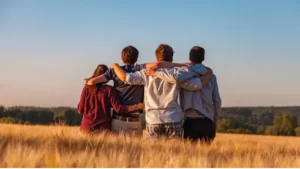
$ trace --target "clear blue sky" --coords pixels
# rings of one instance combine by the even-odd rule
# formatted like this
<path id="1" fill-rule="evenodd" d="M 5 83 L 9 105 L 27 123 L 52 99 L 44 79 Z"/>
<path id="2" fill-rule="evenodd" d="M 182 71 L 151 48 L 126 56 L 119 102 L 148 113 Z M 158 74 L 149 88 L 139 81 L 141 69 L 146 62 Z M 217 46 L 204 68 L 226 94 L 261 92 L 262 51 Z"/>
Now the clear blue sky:
<path id="1" fill-rule="evenodd" d="M 188 62 L 188 52 L 192 46 L 199 45 L 205 48 L 207 53 L 205 64 L 213 69 L 218 78 L 219 85 L 224 106 L 279 106 L 300 105 L 300 0 L 263 0 L 240 0 L 230 1 L 216 0 L 206 1 L 202 0 L 188 1 L 154 1 L 134 1 L 50 0 L 16 0 L 0 0 L 0 103 L 8 106 L 15 105 L 58 106 L 76 106 L 84 83 L 83 79 L 90 76 L 98 64 L 104 64 L 121 63 L 120 56 L 122 48 L 128 45 L 135 45 L 140 52 L 139 63 L 155 61 L 154 49 L 161 43 L 167 43 L 175 49 L 175 62 Z"/>

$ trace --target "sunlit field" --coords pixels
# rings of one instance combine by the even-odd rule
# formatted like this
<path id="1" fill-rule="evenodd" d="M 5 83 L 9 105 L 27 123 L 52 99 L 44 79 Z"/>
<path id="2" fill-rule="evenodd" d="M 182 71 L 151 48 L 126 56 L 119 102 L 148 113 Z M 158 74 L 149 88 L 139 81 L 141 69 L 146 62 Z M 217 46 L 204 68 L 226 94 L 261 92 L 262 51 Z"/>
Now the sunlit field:
<path id="1" fill-rule="evenodd" d="M 79 127 L 53 126 L 29 126 L 0 124 L 0 167 L 300 167 L 300 138 L 292 137 L 257 136 L 249 135 L 217 134 L 216 140 L 210 145 L 198 144 L 194 145 L 189 142 L 159 140 L 155 141 L 148 141 L 141 138 L 143 137 L 134 137 L 123 135 L 102 134 L 95 136 L 88 136 L 83 134 L 78 131 Z"/>

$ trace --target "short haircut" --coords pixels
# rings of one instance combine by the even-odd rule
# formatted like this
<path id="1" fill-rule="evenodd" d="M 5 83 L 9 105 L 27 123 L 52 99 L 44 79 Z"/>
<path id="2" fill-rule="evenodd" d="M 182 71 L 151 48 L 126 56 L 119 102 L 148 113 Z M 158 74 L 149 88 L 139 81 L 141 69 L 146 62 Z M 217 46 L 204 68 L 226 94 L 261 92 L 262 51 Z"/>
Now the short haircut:
<path id="1" fill-rule="evenodd" d="M 136 63 L 138 58 L 139 52 L 134 46 L 128 46 L 124 48 L 121 53 L 123 63 L 130 64 L 134 64 Z"/>
<path id="2" fill-rule="evenodd" d="M 155 52 L 157 60 L 158 61 L 167 61 L 172 62 L 173 60 L 173 56 L 174 52 L 172 47 L 166 44 L 160 44 L 157 48 Z"/>
<path id="3" fill-rule="evenodd" d="M 196 63 L 202 63 L 204 61 L 205 55 L 205 49 L 201 47 L 197 46 L 194 46 L 190 51 L 189 55 L 190 59 L 191 62 Z"/>

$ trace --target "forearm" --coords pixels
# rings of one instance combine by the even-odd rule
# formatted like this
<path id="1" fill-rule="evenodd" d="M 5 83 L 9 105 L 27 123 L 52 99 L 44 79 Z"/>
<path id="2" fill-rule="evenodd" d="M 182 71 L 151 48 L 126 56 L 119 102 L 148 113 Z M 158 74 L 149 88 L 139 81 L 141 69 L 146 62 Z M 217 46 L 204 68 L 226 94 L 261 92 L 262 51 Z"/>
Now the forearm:
<path id="1" fill-rule="evenodd" d="M 115 111 L 115 112 L 120 113 L 123 114 L 121 113 L 126 113 L 130 111 L 129 108 L 129 106 L 125 105 L 116 105 L 118 106 L 114 106 L 113 108 Z"/>
<path id="2" fill-rule="evenodd" d="M 131 105 L 120 105 L 121 107 L 120 111 L 118 112 L 123 113 L 132 112 L 133 111 L 140 110 L 144 109 L 144 104 L 142 103 L 137 103 L 139 104 Z"/>
<path id="3" fill-rule="evenodd" d="M 215 104 L 213 105 L 214 107 L 214 112 L 215 110 L 214 115 L 214 119 L 217 120 L 219 119 L 219 117 L 221 110 L 221 104 Z"/>
<path id="4" fill-rule="evenodd" d="M 212 80 L 216 82 L 214 83 L 213 98 L 213 104 L 215 112 L 215 116 L 217 120 L 218 119 L 221 111 L 222 100 L 220 95 L 218 85 L 216 76 L 214 76 Z"/>
<path id="5" fill-rule="evenodd" d="M 183 67 L 181 68 L 163 69 L 159 70 L 155 72 L 155 76 L 165 81 L 167 81 L 171 83 L 180 83 L 192 78 L 193 77 L 198 75 L 195 72 L 189 71 L 187 67 Z"/>
<path id="6" fill-rule="evenodd" d="M 100 83 L 104 83 L 108 81 L 106 77 L 104 75 L 100 75 L 100 76 L 95 77 L 87 81 L 87 85 L 95 85 Z"/>
<path id="7" fill-rule="evenodd" d="M 196 78 L 192 78 L 181 83 L 180 82 L 180 87 L 187 90 L 194 91 L 198 91 L 202 89 L 202 85 L 201 81 L 199 77 L 194 77 Z"/>

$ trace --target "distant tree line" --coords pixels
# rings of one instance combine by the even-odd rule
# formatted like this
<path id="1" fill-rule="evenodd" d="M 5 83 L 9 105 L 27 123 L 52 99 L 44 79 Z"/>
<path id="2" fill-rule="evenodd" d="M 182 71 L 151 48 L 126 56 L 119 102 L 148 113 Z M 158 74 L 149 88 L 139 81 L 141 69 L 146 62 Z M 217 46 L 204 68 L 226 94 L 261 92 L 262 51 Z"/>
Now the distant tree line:
<path id="1" fill-rule="evenodd" d="M 300 136 L 300 107 L 256 107 L 254 108 L 223 108 L 221 117 L 217 125 L 217 132 L 230 133 L 252 134 L 267 135 L 290 136 Z"/>
<path id="2" fill-rule="evenodd" d="M 46 125 L 55 124 L 76 125 L 80 125 L 82 116 L 78 114 L 76 109 L 65 107 L 50 108 L 28 107 L 13 107 L 5 108 L 2 106 L 0 106 L 0 123 L 4 123 L 25 124 L 33 124 Z"/>
<path id="3" fill-rule="evenodd" d="M 223 108 L 220 118 L 217 125 L 217 132 L 228 133 L 252 134 L 267 135 L 294 136 L 300 136 L 300 107 L 242 107 L 244 108 L 236 107 L 229 108 Z M 0 123 L 30 124 L 49 125 L 53 124 L 80 125 L 82 116 L 78 114 L 76 109 L 67 107 L 46 108 L 34 107 L 20 107 L 22 106 L 8 107 L 0 106 Z M 143 123 L 145 125 L 144 120 Z"/>

